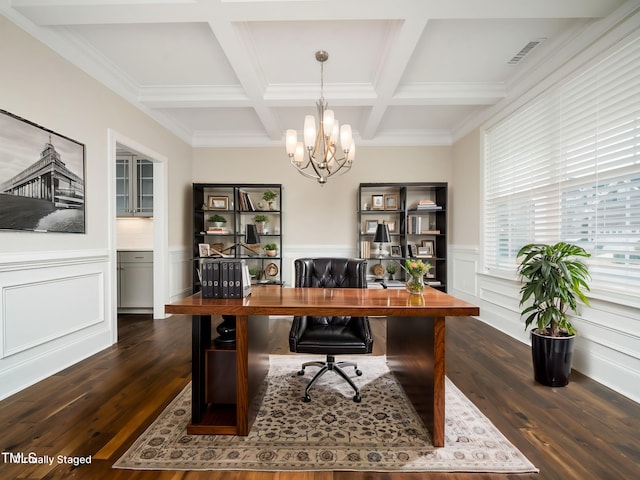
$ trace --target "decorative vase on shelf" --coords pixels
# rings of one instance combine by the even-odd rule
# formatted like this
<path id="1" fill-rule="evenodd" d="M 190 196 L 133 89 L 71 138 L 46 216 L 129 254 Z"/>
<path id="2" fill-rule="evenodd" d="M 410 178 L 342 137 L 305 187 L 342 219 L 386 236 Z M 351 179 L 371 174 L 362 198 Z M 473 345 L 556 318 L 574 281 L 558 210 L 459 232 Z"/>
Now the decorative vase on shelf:
<path id="1" fill-rule="evenodd" d="M 410 276 L 406 284 L 406 287 L 409 293 L 413 295 L 422 295 L 424 291 L 425 286 L 423 276 L 419 275 L 420 276 Z"/>

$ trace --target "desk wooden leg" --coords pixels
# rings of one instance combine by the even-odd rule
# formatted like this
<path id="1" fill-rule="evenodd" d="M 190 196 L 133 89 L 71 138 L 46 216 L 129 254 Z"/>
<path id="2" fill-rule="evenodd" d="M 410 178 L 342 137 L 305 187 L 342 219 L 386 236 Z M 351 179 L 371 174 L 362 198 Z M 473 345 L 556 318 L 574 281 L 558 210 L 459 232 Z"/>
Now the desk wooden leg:
<path id="1" fill-rule="evenodd" d="M 445 317 L 434 317 L 434 367 L 433 390 L 434 412 L 433 435 L 433 442 L 435 447 L 444 447 L 445 441 L 445 434 L 444 430 L 445 422 L 445 375 L 446 371 L 445 366 Z"/>
<path id="2" fill-rule="evenodd" d="M 387 317 L 387 360 L 390 368 L 432 436 L 433 446 L 438 447 L 444 446 L 444 418 L 445 398 L 444 394 L 445 366 L 445 317 Z"/>
<path id="3" fill-rule="evenodd" d="M 248 411 L 249 405 L 249 389 L 247 377 L 248 367 L 248 316 L 237 316 L 236 320 L 236 409 L 237 435 L 246 436 L 249 431 Z"/>

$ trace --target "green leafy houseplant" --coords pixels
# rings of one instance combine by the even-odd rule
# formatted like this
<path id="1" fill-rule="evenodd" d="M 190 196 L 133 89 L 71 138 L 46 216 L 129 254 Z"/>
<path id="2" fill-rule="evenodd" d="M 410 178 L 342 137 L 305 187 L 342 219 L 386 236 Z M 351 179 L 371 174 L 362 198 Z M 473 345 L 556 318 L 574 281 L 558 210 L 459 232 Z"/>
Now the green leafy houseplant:
<path id="1" fill-rule="evenodd" d="M 521 297 L 520 306 L 524 306 L 532 298 L 532 303 L 522 310 L 521 314 L 525 317 L 525 329 L 535 324 L 539 334 L 553 337 L 575 335 L 576 331 L 567 316 L 567 311 L 577 312 L 577 299 L 589 306 L 589 302 L 584 293 L 589 290 L 588 282 L 590 278 L 587 265 L 578 259 L 591 256 L 581 247 L 563 242 L 552 245 L 531 243 L 522 247 L 518 253 L 518 258 L 521 258 L 518 268 L 518 273 L 525 281 L 520 290 Z"/>
<path id="2" fill-rule="evenodd" d="M 215 214 L 208 218 L 209 223 L 210 222 L 214 222 L 225 223 L 227 222 L 226 218 L 218 214 Z"/>
<path id="3" fill-rule="evenodd" d="M 398 264 L 394 261 L 391 262 L 386 265 L 386 269 L 390 276 L 393 277 L 393 275 L 397 272 Z"/>
<path id="4" fill-rule="evenodd" d="M 267 256 L 270 256 L 275 257 L 277 254 L 277 245 L 274 243 L 269 243 L 264 246 L 264 249 Z"/>
<path id="5" fill-rule="evenodd" d="M 258 214 L 260 215 L 255 215 L 253 218 L 254 222 L 258 223 L 263 222 L 268 222 L 268 218 L 266 215 Z"/>
<path id="6" fill-rule="evenodd" d="M 266 190 L 263 194 L 262 199 L 268 202 L 270 202 L 274 200 L 277 197 L 278 193 L 271 190 Z"/>

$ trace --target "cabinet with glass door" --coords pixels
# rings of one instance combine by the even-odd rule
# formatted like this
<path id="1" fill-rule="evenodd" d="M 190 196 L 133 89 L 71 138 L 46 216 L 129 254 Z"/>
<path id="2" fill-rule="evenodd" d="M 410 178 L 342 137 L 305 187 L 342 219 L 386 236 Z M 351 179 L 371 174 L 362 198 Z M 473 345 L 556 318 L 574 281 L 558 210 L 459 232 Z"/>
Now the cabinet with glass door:
<path id="1" fill-rule="evenodd" d="M 132 216 L 143 217 L 149 217 L 153 216 L 153 162 L 149 160 L 141 158 L 135 155 L 118 155 L 116 159 L 116 212 L 118 217 L 128 217 Z"/>

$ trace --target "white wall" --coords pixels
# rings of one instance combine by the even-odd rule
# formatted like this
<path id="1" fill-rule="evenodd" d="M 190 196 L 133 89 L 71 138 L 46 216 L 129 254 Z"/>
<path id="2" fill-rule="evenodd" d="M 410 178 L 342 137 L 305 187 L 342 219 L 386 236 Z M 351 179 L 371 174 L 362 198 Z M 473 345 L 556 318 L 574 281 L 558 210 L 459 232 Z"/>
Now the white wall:
<path id="1" fill-rule="evenodd" d="M 158 152 L 167 159 L 168 197 L 168 250 L 165 261 L 174 260 L 178 269 L 183 269 L 186 246 L 190 245 L 188 224 L 190 218 L 191 148 L 158 124 L 85 74 L 5 18 L 0 15 L 0 66 L 0 108 L 85 144 L 86 234 L 54 234 L 0 230 L 0 399 L 5 397 L 112 344 L 116 339 L 114 278 L 115 264 L 114 199 L 110 198 L 108 178 L 111 170 L 109 136 L 110 129 Z"/>

